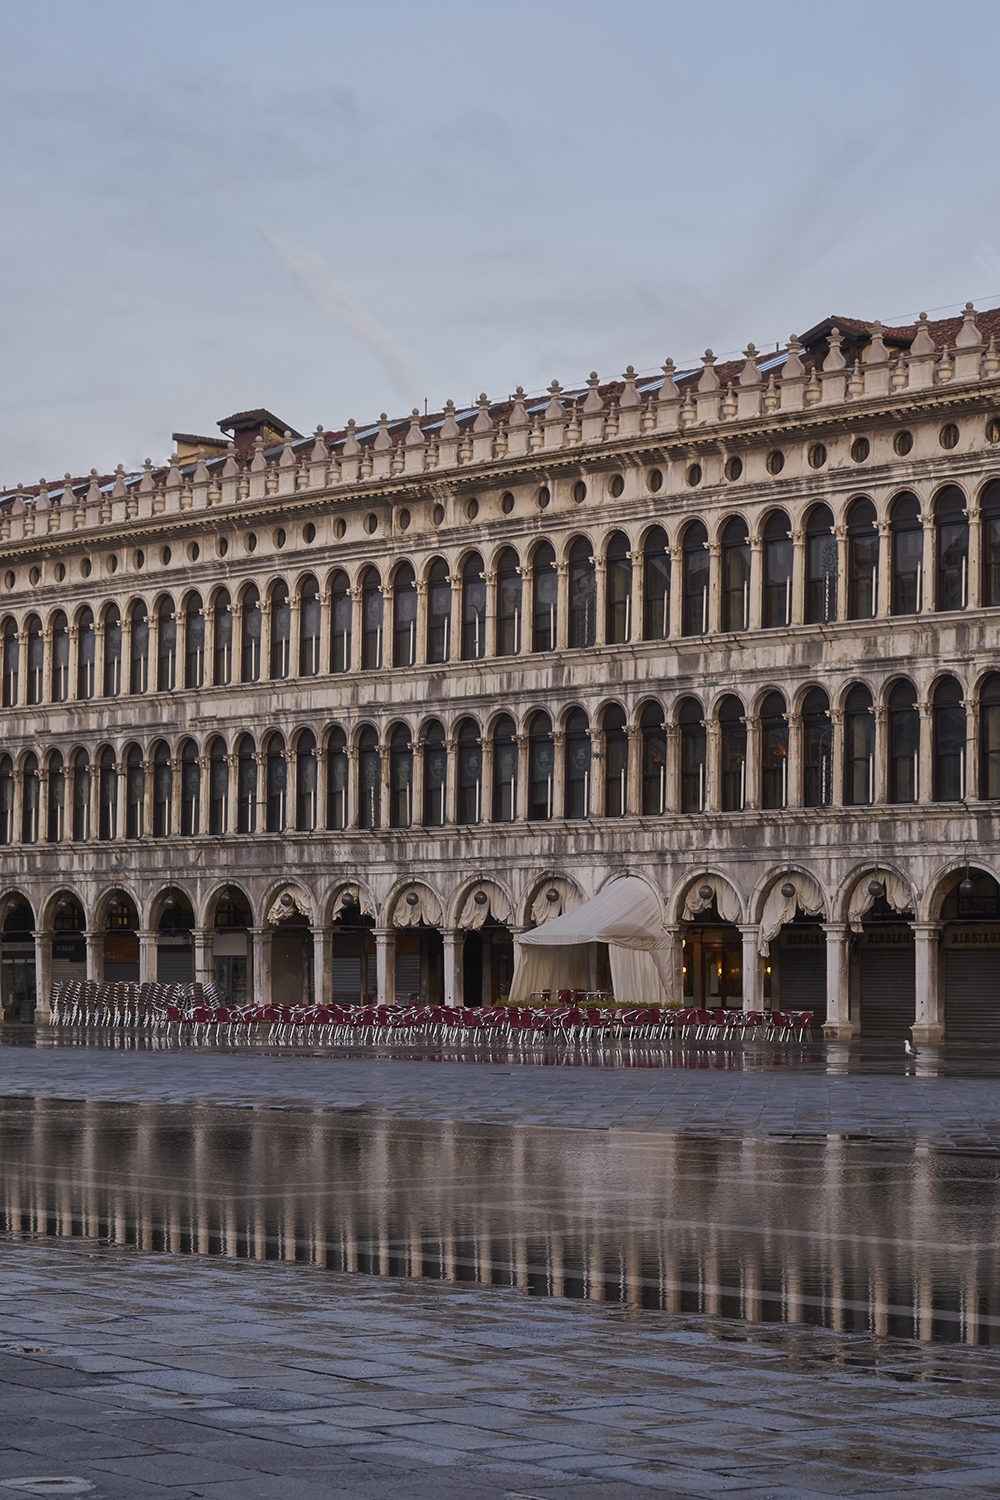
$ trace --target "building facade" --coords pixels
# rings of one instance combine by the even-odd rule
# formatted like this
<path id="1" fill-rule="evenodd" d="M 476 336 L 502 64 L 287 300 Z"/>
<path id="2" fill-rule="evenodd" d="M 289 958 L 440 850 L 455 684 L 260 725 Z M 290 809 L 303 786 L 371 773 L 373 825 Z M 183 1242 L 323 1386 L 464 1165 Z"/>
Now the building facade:
<path id="1" fill-rule="evenodd" d="M 775 352 L 638 377 L 494 403 L 301 437 L 264 409 L 226 419 L 221 439 L 179 434 L 169 466 L 27 487 L 0 497 L 0 902 L 4 1015 L 41 1017 L 53 978 L 215 979 L 234 1000 L 404 994 L 455 1005 L 503 998 L 512 983 L 515 934 L 574 905 L 623 872 L 643 877 L 659 895 L 675 947 L 674 997 L 692 1004 L 814 1009 L 830 1036 L 1000 1037 L 1000 524 L 1000 314 L 968 308 L 961 318 L 894 329 L 851 319 L 827 320 Z"/>

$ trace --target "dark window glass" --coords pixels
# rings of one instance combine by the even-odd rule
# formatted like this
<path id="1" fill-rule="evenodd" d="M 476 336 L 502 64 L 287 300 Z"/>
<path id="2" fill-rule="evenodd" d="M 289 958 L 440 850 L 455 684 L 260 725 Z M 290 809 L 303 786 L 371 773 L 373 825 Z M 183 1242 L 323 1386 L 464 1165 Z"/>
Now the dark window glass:
<path id="1" fill-rule="evenodd" d="M 923 540 L 919 500 L 909 492 L 894 499 L 891 512 L 891 610 L 894 615 L 914 614 L 921 609 Z"/>
<path id="2" fill-rule="evenodd" d="M 663 711 L 658 703 L 646 705 L 641 715 L 640 724 L 642 744 L 643 812 L 647 814 L 662 814 L 666 809 L 667 792 L 666 785 L 667 747 L 666 735 L 663 726 Z"/>
<path id="3" fill-rule="evenodd" d="M 299 675 L 317 675 L 320 670 L 320 647 L 322 616 L 322 608 L 317 580 L 311 576 L 306 576 L 300 587 L 299 650 Z"/>
<path id="4" fill-rule="evenodd" d="M 596 569 L 592 557 L 591 543 L 585 538 L 576 538 L 571 547 L 569 557 L 569 646 L 576 648 L 584 648 L 594 645 L 596 637 Z"/>
<path id="5" fill-rule="evenodd" d="M 744 707 L 741 701 L 733 695 L 727 695 L 719 706 L 718 717 L 720 736 L 721 802 L 724 811 L 742 810 L 746 803 L 746 765 L 747 733 Z"/>
<path id="6" fill-rule="evenodd" d="M 521 651 L 522 580 L 520 575 L 518 554 L 511 548 L 507 548 L 501 554 L 497 564 L 497 655 L 517 654 Z"/>
<path id="7" fill-rule="evenodd" d="M 177 627 L 174 615 L 174 604 L 170 598 L 161 601 L 158 612 L 157 691 L 169 691 L 175 687 L 176 675 L 176 649 Z"/>
<path id="8" fill-rule="evenodd" d="M 872 705 L 871 693 L 861 685 L 852 688 L 845 701 L 844 716 L 844 802 L 848 805 L 869 805 L 873 801 L 875 721 L 871 711 Z"/>
<path id="9" fill-rule="evenodd" d="M 390 825 L 394 827 L 410 827 L 412 822 L 412 810 L 413 756 L 410 747 L 410 730 L 404 725 L 397 725 L 390 738 L 389 775 Z"/>
<path id="10" fill-rule="evenodd" d="M 241 834 L 252 834 L 256 832 L 257 814 L 257 771 L 256 748 L 253 740 L 248 734 L 240 738 L 237 749 L 237 794 L 238 798 L 237 819 L 237 831 Z"/>
<path id="11" fill-rule="evenodd" d="M 936 609 L 941 610 L 960 610 L 966 608 L 968 601 L 968 565 L 969 531 L 965 510 L 967 501 L 963 491 L 956 486 L 949 486 L 939 494 L 934 504 L 934 513 L 937 547 L 937 586 Z"/>
<path id="12" fill-rule="evenodd" d="M 823 623 L 837 619 L 837 587 L 838 567 L 837 542 L 833 532 L 833 517 L 828 507 L 821 505 L 815 507 L 810 513 L 806 530 L 806 566 L 807 570 L 806 619 L 808 623 Z"/>
<path id="13" fill-rule="evenodd" d="M 789 742 L 785 703 L 780 693 L 771 693 L 766 696 L 761 706 L 760 722 L 761 774 L 761 805 L 768 810 L 787 807 L 788 746 Z"/>
<path id="14" fill-rule="evenodd" d="M 10 756 L 4 756 L 0 761 L 0 844 L 9 845 L 14 842 L 13 818 L 14 812 L 14 787 L 13 764 Z"/>
<path id="15" fill-rule="evenodd" d="M 416 661 L 417 602 L 418 598 L 414 571 L 410 563 L 403 563 L 397 570 L 393 579 L 393 602 L 394 624 L 393 647 L 393 665 L 399 667 L 412 666 Z"/>
<path id="16" fill-rule="evenodd" d="M 185 687 L 189 689 L 200 688 L 204 682 L 205 622 L 202 599 L 196 594 L 188 597 L 185 608 L 185 670 L 184 679 Z"/>
<path id="17" fill-rule="evenodd" d="M 132 608 L 130 619 L 131 624 L 130 639 L 130 678 L 129 689 L 132 694 L 146 693 L 148 686 L 149 625 L 146 609 L 144 603 L 138 602 Z"/>
<path id="18" fill-rule="evenodd" d="M 706 633 L 708 626 L 708 597 L 710 573 L 710 558 L 706 528 L 699 522 L 694 522 L 685 530 L 683 544 L 683 611 L 682 632 L 686 637 Z"/>
<path id="19" fill-rule="evenodd" d="M 27 703 L 38 704 L 44 700 L 44 642 L 41 621 L 37 615 L 31 615 L 26 623 L 27 667 Z"/>
<path id="20" fill-rule="evenodd" d="M 23 762 L 22 775 L 22 823 L 21 836 L 22 842 L 34 844 L 38 841 L 39 834 L 40 800 L 40 784 L 37 758 L 30 753 Z"/>
<path id="21" fill-rule="evenodd" d="M 887 706 L 888 756 L 888 800 L 892 803 L 909 803 L 917 800 L 918 794 L 920 721 L 916 701 L 916 690 L 909 681 L 901 681 L 894 686 L 889 696 Z"/>
<path id="22" fill-rule="evenodd" d="M 246 682 L 254 682 L 260 680 L 261 668 L 262 615 L 259 592 L 255 585 L 250 585 L 242 594 L 241 665 L 241 681 Z"/>
<path id="23" fill-rule="evenodd" d="M 213 681 L 215 685 L 228 685 L 232 679 L 233 619 L 230 596 L 227 590 L 221 590 L 215 595 L 214 606 L 214 634 Z"/>
<path id="24" fill-rule="evenodd" d="M 327 742 L 327 828 L 333 830 L 342 830 L 348 827 L 348 796 L 349 758 L 347 752 L 346 733 L 337 727 L 331 733 Z"/>
<path id="25" fill-rule="evenodd" d="M 790 624 L 793 558 L 793 544 L 789 534 L 789 519 L 781 512 L 768 517 L 763 534 L 763 556 L 764 588 L 762 614 L 762 624 L 766 627 L 780 627 Z"/>
<path id="26" fill-rule="evenodd" d="M 722 532 L 721 557 L 722 581 L 722 628 L 730 632 L 745 631 L 749 625 L 749 602 L 751 555 L 745 522 L 739 516 L 727 522 Z"/>
<path id="27" fill-rule="evenodd" d="M 808 807 L 828 806 L 832 800 L 832 738 L 833 730 L 827 695 L 822 689 L 814 688 L 807 693 L 802 705 L 802 737 L 804 764 L 804 805 Z"/>
<path id="28" fill-rule="evenodd" d="M 181 748 L 181 834 L 185 837 L 193 836 L 201 832 L 200 821 L 201 772 L 197 749 L 193 741 L 185 740 Z"/>
<path id="29" fill-rule="evenodd" d="M 66 780 L 62 756 L 55 751 L 49 760 L 48 775 L 47 837 L 49 842 L 61 842 L 65 836 L 65 812 Z"/>
<path id="30" fill-rule="evenodd" d="M 70 641 L 67 617 L 62 611 L 58 611 L 53 618 L 52 633 L 52 701 L 63 702 L 67 700 L 69 695 L 69 681 Z"/>
<path id="31" fill-rule="evenodd" d="M 847 517 L 848 539 L 848 619 L 869 619 L 875 616 L 877 605 L 879 539 L 874 505 L 868 499 L 857 499 L 851 506 Z"/>
<path id="32" fill-rule="evenodd" d="M 584 711 L 576 709 L 567 717 L 564 744 L 565 816 L 569 818 L 581 818 L 589 816 L 590 810 L 591 743 L 588 717 Z"/>
<path id="33" fill-rule="evenodd" d="M 982 602 L 984 606 L 995 606 L 1000 604 L 1000 481 L 996 481 L 987 486 L 981 498 L 982 558 Z"/>
<path id="34" fill-rule="evenodd" d="M 145 771 L 139 746 L 133 745 L 127 749 L 125 764 L 126 768 L 126 819 L 125 838 L 130 839 L 137 839 L 142 837 L 144 833 Z"/>
<path id="35" fill-rule="evenodd" d="M 473 720 L 464 720 L 460 726 L 457 738 L 458 775 L 457 796 L 457 820 L 459 824 L 469 825 L 480 822 L 481 817 L 482 787 L 482 752 L 479 742 L 479 727 Z"/>
<path id="36" fill-rule="evenodd" d="M 435 827 L 444 826 L 446 811 L 447 757 L 443 728 L 438 721 L 433 721 L 425 727 L 422 738 L 422 744 L 424 760 L 423 821 L 425 826 Z"/>
<path id="37" fill-rule="evenodd" d="M 284 741 L 280 735 L 272 735 L 267 744 L 266 757 L 266 831 L 271 834 L 285 830 L 287 818 L 287 764 Z"/>
<path id="38" fill-rule="evenodd" d="M 432 663 L 442 663 L 450 659 L 451 649 L 451 624 L 452 594 L 448 564 L 442 559 L 436 559 L 431 565 L 428 575 L 428 661 Z"/>
<path id="39" fill-rule="evenodd" d="M 270 677 L 274 680 L 281 680 L 288 677 L 290 669 L 291 608 L 286 584 L 280 580 L 272 589 L 270 595 Z"/>
<path id="40" fill-rule="evenodd" d="M 296 766 L 296 830 L 300 832 L 312 832 L 316 827 L 317 799 L 317 778 L 318 766 L 315 753 L 316 741 L 311 731 L 305 730 L 298 737 L 295 750 Z"/>
<path id="41" fill-rule="evenodd" d="M 486 584 L 483 575 L 483 560 L 478 554 L 472 554 L 462 566 L 462 659 L 478 659 L 484 657 L 486 652 Z"/>
<path id="42" fill-rule="evenodd" d="M 376 731 L 369 726 L 362 733 L 359 740 L 359 826 L 368 829 L 378 828 L 381 821 L 381 759 Z"/>
<path id="43" fill-rule="evenodd" d="M 331 585 L 332 628 L 331 633 L 331 671 L 336 673 L 349 671 L 352 661 L 351 649 L 353 618 L 353 600 L 347 574 L 339 571 L 334 575 Z"/>
<path id="44" fill-rule="evenodd" d="M 605 815 L 609 817 L 625 816 L 628 803 L 628 742 L 625 713 L 617 704 L 608 709 L 604 716 L 602 727 L 604 739 L 605 767 Z"/>
<path id="45" fill-rule="evenodd" d="M 157 838 L 169 837 L 172 831 L 172 806 L 173 776 L 168 747 L 161 742 L 154 749 L 152 768 L 153 786 L 153 836 Z"/>
<path id="46" fill-rule="evenodd" d="M 532 820 L 547 820 L 553 816 L 554 744 L 551 735 L 551 722 L 547 714 L 536 714 L 532 720 L 529 735 L 528 817 Z"/>
<path id="47" fill-rule="evenodd" d="M 688 813 L 703 812 L 705 801 L 706 756 L 707 739 L 701 703 L 688 697 L 681 702 L 678 715 L 680 736 L 681 772 L 681 810 Z"/>
<path id="48" fill-rule="evenodd" d="M 555 553 L 550 543 L 542 542 L 532 556 L 533 598 L 533 617 L 532 650 L 537 652 L 553 650 L 557 641 L 556 624 L 556 614 L 558 599 L 558 575 L 555 565 Z"/>
<path id="49" fill-rule="evenodd" d="M 93 698 L 95 691 L 96 638 L 93 612 L 88 608 L 84 608 L 78 618 L 78 643 L 77 698 L 83 700 Z"/>
<path id="50" fill-rule="evenodd" d="M 518 770 L 518 747 L 513 719 L 503 714 L 496 722 L 493 733 L 493 822 L 510 822 L 515 819 Z"/>
<path id="51" fill-rule="evenodd" d="M 643 635 L 645 639 L 666 639 L 670 630 L 670 594 L 671 562 L 666 534 L 662 527 L 652 527 L 646 537 L 643 550 L 643 588 L 644 602 Z"/>
<path id="52" fill-rule="evenodd" d="M 91 772 L 85 751 L 79 751 L 73 761 L 73 784 L 72 788 L 73 816 L 72 838 L 76 841 L 88 840 L 91 836 L 91 818 L 90 814 L 91 792 Z"/>
<path id="53" fill-rule="evenodd" d="M 934 801 L 956 801 L 965 798 L 966 724 L 966 711 L 963 704 L 961 687 L 954 678 L 945 678 L 937 686 L 933 698 Z"/>
<path id="54" fill-rule="evenodd" d="M 383 596 L 381 590 L 379 574 L 373 569 L 367 569 L 362 580 L 362 620 L 363 624 L 362 647 L 362 668 L 366 670 L 376 670 L 381 668 L 383 660 Z"/>
<path id="55" fill-rule="evenodd" d="M 99 821 L 98 836 L 100 840 L 114 840 L 117 836 L 117 802 L 118 776 L 113 751 L 106 747 L 101 753 L 98 772 L 99 778 Z"/>
<path id="56" fill-rule="evenodd" d="M 229 782 L 230 776 L 225 744 L 221 738 L 216 737 L 210 742 L 209 753 L 209 834 L 214 835 L 221 835 L 227 832 L 229 825 Z"/>
<path id="57" fill-rule="evenodd" d="M 123 634 L 121 618 L 117 607 L 112 604 L 104 613 L 104 655 L 103 692 L 104 696 L 117 696 L 121 691 Z"/>
<path id="58" fill-rule="evenodd" d="M 1000 799 L 1000 674 L 994 673 L 985 680 L 980 691 L 980 797 L 992 800 Z"/>
<path id="59" fill-rule="evenodd" d="M 632 564 L 629 539 L 622 533 L 618 532 L 613 535 L 606 548 L 605 583 L 606 596 L 605 621 L 606 638 L 609 643 L 616 644 L 629 641 L 632 637 Z"/>
<path id="60" fill-rule="evenodd" d="M 11 619 L 4 624 L 3 641 L 3 706 L 15 706 L 18 701 L 18 691 L 20 644 L 16 623 Z"/>

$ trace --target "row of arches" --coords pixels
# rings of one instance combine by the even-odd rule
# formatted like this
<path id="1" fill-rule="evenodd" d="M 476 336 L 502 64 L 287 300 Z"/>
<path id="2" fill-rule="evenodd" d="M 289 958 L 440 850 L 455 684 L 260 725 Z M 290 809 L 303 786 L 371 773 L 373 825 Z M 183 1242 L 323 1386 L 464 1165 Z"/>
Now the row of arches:
<path id="1" fill-rule="evenodd" d="M 694 517 L 680 524 L 672 544 L 659 524 L 646 529 L 637 544 L 621 529 L 595 541 L 587 535 L 570 536 L 559 557 L 551 540 L 541 538 L 522 554 L 509 545 L 488 559 L 471 551 L 455 567 L 441 556 L 419 564 L 402 558 L 384 572 L 367 565 L 354 576 L 339 568 L 321 585 L 316 574 L 229 589 L 125 602 L 54 611 L 45 621 L 37 611 L 0 621 L 3 705 L 33 704 L 330 673 L 432 664 L 693 635 L 918 613 L 1000 605 L 1000 480 L 988 484 L 972 520 L 965 491 L 948 484 L 932 500 L 928 515 L 910 490 L 894 496 L 882 521 L 872 499 L 855 497 L 838 525 L 827 504 L 812 505 L 796 528 L 784 510 L 771 511 L 754 530 L 742 514 L 725 516 L 714 526 Z M 677 598 L 670 593 L 676 564 L 681 568 Z"/>
<path id="2" fill-rule="evenodd" d="M 1000 672 L 981 677 L 969 699 L 957 677 L 940 675 L 923 700 L 909 677 L 894 678 L 876 696 L 866 683 L 849 684 L 833 704 L 825 686 L 808 686 L 794 697 L 770 688 L 749 702 L 729 691 L 708 703 L 684 694 L 669 705 L 648 699 L 629 717 L 621 703 L 609 703 L 592 716 L 580 705 L 555 714 L 536 708 L 517 721 L 507 712 L 496 713 L 485 723 L 464 715 L 447 728 L 438 718 L 390 723 L 382 733 L 374 724 L 281 732 L 209 737 L 202 747 L 192 738 L 100 747 L 0 755 L 0 844 L 341 830 L 586 818 L 772 809 L 1000 799 Z"/>

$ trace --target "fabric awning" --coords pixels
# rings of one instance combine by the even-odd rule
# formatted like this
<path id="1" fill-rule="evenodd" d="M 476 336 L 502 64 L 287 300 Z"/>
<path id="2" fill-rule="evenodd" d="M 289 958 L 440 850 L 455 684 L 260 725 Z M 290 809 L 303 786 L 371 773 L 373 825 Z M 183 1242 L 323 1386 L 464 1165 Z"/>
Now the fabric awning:
<path id="1" fill-rule="evenodd" d="M 643 880 L 626 876 L 614 881 L 596 896 L 563 915 L 518 936 L 517 941 L 521 945 L 559 946 L 601 942 L 632 949 L 649 950 L 668 947 L 671 939 L 663 929 L 663 903 Z"/>

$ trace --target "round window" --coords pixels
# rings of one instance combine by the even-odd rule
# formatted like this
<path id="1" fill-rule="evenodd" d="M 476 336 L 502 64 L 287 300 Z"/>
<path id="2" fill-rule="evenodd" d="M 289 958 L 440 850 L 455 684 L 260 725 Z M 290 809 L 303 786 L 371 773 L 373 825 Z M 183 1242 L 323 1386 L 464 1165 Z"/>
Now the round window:
<path id="1" fill-rule="evenodd" d="M 828 454 L 825 445 L 821 443 L 816 443 L 809 449 L 809 463 L 812 468 L 817 469 L 821 468 L 826 463 Z"/>
<path id="2" fill-rule="evenodd" d="M 987 441 L 994 444 L 1000 442 L 1000 417 L 993 416 L 986 423 L 985 433 Z"/>
<path id="3" fill-rule="evenodd" d="M 411 516 L 408 509 L 404 508 L 398 511 L 396 518 L 397 528 L 402 531 L 406 531 L 409 528 L 411 520 Z"/>
<path id="4" fill-rule="evenodd" d="M 91 575 L 92 569 L 92 565 L 89 558 L 84 558 L 80 564 L 80 570 L 82 577 L 87 578 Z M 9 587 L 13 586 L 14 574 L 9 574 L 10 582 Z"/>
<path id="5" fill-rule="evenodd" d="M 949 450 L 953 449 L 957 446 L 959 439 L 959 430 L 956 424 L 952 423 L 948 423 L 942 427 L 939 437 L 940 446 L 944 449 Z"/>
<path id="6" fill-rule="evenodd" d="M 333 529 L 335 538 L 339 540 L 345 536 L 346 532 L 346 522 L 341 518 L 336 518 Z"/>
<path id="7" fill-rule="evenodd" d="M 189 544 L 187 551 L 189 560 L 193 561 L 197 561 L 200 555 L 200 546 L 198 542 L 193 542 Z"/>
<path id="8" fill-rule="evenodd" d="M 726 479 L 730 481 L 736 481 L 741 477 L 743 470 L 743 461 L 737 456 L 732 456 L 727 459 L 724 470 Z"/>
<path id="9" fill-rule="evenodd" d="M 662 488 L 663 482 L 663 475 L 661 470 L 655 468 L 650 470 L 647 476 L 647 485 L 650 491 L 654 493 L 658 492 Z"/>
<path id="10" fill-rule="evenodd" d="M 537 496 L 537 503 L 540 509 L 546 508 L 550 502 L 550 492 L 548 488 L 543 486 L 539 490 Z"/>
<path id="11" fill-rule="evenodd" d="M 257 542 L 257 538 L 255 533 L 249 531 L 244 538 L 244 547 L 247 552 L 252 553 L 256 550 Z"/>
<path id="12" fill-rule="evenodd" d="M 220 557 L 226 556 L 228 552 L 228 540 L 224 537 L 220 537 L 217 539 L 216 548 L 217 552 Z"/>
<path id="13" fill-rule="evenodd" d="M 474 497 L 469 499 L 465 508 L 466 517 L 470 520 L 474 520 L 478 516 L 479 510 L 479 501 Z"/>
<path id="14" fill-rule="evenodd" d="M 772 450 L 768 455 L 766 462 L 767 471 L 772 475 L 776 475 L 780 473 L 784 466 L 784 456 L 782 450 Z"/>
<path id="15" fill-rule="evenodd" d="M 311 521 L 303 527 L 303 539 L 306 544 L 310 544 L 315 540 L 316 532 L 316 527 Z"/>
<path id="16" fill-rule="evenodd" d="M 137 570 L 141 570 L 143 568 L 145 560 L 144 552 L 140 549 L 134 552 L 133 557 L 133 565 Z"/>
<path id="17" fill-rule="evenodd" d="M 573 499 L 578 504 L 582 503 L 586 498 L 587 492 L 587 486 L 582 480 L 575 483 L 573 489 Z"/>
<path id="18" fill-rule="evenodd" d="M 32 585 L 36 585 L 40 579 L 40 572 L 39 567 L 35 566 L 30 569 L 29 576 L 29 580 Z"/>
<path id="19" fill-rule="evenodd" d="M 867 460 L 870 454 L 870 441 L 865 437 L 859 437 L 854 440 L 851 449 L 851 454 L 852 460 L 859 463 Z"/>
<path id="20" fill-rule="evenodd" d="M 611 479 L 609 483 L 609 490 L 612 497 L 617 498 L 621 496 L 624 490 L 624 479 L 622 475 L 616 474 Z"/>
<path id="21" fill-rule="evenodd" d="M 65 564 L 61 563 L 56 564 L 54 571 L 55 580 L 58 582 L 64 581 L 66 574 Z"/>
<path id="22" fill-rule="evenodd" d="M 171 562 L 171 550 L 169 546 L 166 546 L 162 548 L 160 556 L 161 558 L 161 563 L 165 566 Z"/>
<path id="23" fill-rule="evenodd" d="M 5 574 L 4 580 L 6 588 L 13 589 L 16 581 L 16 576 L 14 572 L 9 570 Z"/>
<path id="24" fill-rule="evenodd" d="M 895 435 L 893 447 L 897 455 L 902 456 L 909 454 L 913 446 L 913 434 L 906 430 L 902 430 Z"/>
<path id="25" fill-rule="evenodd" d="M 694 463 L 689 466 L 686 476 L 686 481 L 688 485 L 693 487 L 699 485 L 702 479 L 702 470 L 700 464 Z"/>
<path id="26" fill-rule="evenodd" d="M 286 540 L 286 535 L 283 528 L 277 528 L 273 534 L 272 540 L 275 548 L 280 549 L 284 547 Z"/>
<path id="27" fill-rule="evenodd" d="M 445 511 L 443 505 L 437 504 L 434 508 L 432 514 L 433 525 L 440 526 L 443 522 L 445 518 Z"/>
<path id="28" fill-rule="evenodd" d="M 118 559 L 116 555 L 112 555 L 107 558 L 106 567 L 109 574 L 112 574 L 116 572 L 118 567 Z"/>
<path id="29" fill-rule="evenodd" d="M 501 499 L 501 510 L 506 515 L 511 514 L 514 508 L 515 500 L 513 493 L 508 491 L 504 493 Z"/>

